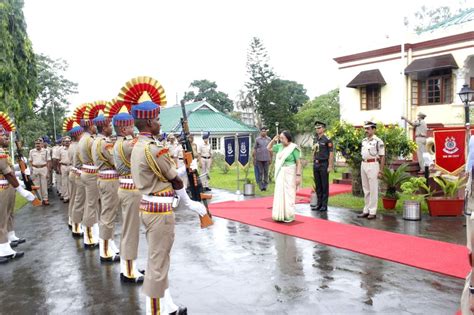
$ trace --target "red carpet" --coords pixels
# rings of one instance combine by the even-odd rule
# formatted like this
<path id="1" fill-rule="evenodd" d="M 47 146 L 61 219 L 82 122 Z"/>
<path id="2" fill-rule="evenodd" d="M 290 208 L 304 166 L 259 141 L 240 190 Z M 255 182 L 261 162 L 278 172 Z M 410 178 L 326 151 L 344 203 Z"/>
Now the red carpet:
<path id="1" fill-rule="evenodd" d="M 465 278 L 470 269 L 467 257 L 467 247 L 428 239 L 345 224 L 314 218 L 297 215 L 295 221 L 289 224 L 273 222 L 271 218 L 272 196 L 238 202 L 234 201 L 210 204 L 211 211 L 215 216 L 255 226 L 284 234 L 293 236 L 340 248 L 383 259 L 459 278 Z"/>
<path id="2" fill-rule="evenodd" d="M 330 184 L 329 187 L 329 195 L 331 196 L 339 194 L 351 192 L 352 191 L 352 187 L 351 185 L 341 184 Z M 312 188 L 305 188 L 297 191 L 296 196 L 297 196 L 296 201 L 296 203 L 309 203 L 310 201 L 311 192 Z"/>

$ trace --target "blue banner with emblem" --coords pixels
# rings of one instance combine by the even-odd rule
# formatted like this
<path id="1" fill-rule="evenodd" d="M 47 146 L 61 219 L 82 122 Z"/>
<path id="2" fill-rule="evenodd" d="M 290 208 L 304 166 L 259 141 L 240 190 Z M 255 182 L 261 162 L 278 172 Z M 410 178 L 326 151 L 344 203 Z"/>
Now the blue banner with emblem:
<path id="1" fill-rule="evenodd" d="M 224 139 L 225 157 L 225 161 L 230 167 L 235 161 L 235 137 L 225 137 Z"/>
<path id="2" fill-rule="evenodd" d="M 250 137 L 251 136 L 247 135 L 246 136 L 238 137 L 238 143 L 239 153 L 238 160 L 242 167 L 245 167 L 249 161 L 250 153 Z"/>

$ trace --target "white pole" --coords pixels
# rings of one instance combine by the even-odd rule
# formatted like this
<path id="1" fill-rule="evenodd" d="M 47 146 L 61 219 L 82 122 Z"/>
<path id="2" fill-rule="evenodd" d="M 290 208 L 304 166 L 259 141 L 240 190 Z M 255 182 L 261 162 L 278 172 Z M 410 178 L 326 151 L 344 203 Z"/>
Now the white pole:
<path id="1" fill-rule="evenodd" d="M 402 110 L 403 116 L 407 117 L 407 118 L 411 119 L 408 115 L 407 100 L 406 96 L 407 90 L 406 83 L 406 79 L 404 71 L 406 65 L 405 56 L 405 49 L 406 29 L 405 24 L 402 18 L 402 28 L 401 49 L 401 81 L 402 103 Z M 404 120 L 402 120 L 403 124 L 403 127 L 406 131 L 407 127 L 407 122 Z"/>

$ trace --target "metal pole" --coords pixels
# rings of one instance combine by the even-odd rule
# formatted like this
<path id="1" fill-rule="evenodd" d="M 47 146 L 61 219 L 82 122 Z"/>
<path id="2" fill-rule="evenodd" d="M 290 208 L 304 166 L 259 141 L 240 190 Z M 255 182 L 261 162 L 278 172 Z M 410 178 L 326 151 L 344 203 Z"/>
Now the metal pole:
<path id="1" fill-rule="evenodd" d="M 55 114 L 55 110 L 54 101 L 52 102 L 52 106 L 53 122 L 53 128 L 54 136 L 53 134 L 54 142 L 55 144 L 56 142 L 56 127 Z"/>
<path id="2" fill-rule="evenodd" d="M 467 163 L 469 145 L 470 137 L 470 114 L 469 101 L 467 98 L 464 105 L 465 114 L 465 118 L 466 136 L 465 159 Z"/>
<path id="3" fill-rule="evenodd" d="M 241 195 L 240 186 L 239 168 L 239 160 L 238 162 L 239 154 L 239 150 L 240 150 L 238 146 L 238 133 L 236 133 L 235 136 L 235 156 L 237 167 L 237 188 L 236 195 Z"/>

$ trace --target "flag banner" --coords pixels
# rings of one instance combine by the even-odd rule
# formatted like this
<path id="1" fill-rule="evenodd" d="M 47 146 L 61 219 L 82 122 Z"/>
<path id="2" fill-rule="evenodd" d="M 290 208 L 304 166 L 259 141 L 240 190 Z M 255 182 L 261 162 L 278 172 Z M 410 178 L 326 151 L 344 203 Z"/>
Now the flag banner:
<path id="1" fill-rule="evenodd" d="M 224 139 L 225 157 L 225 161 L 230 167 L 235 161 L 235 137 L 225 137 Z"/>
<path id="2" fill-rule="evenodd" d="M 466 145 L 465 130 L 463 129 L 458 129 L 456 130 L 440 130 L 434 131 L 435 153 L 435 163 L 436 167 L 450 174 L 455 175 L 459 173 L 464 167 L 466 161 L 465 154 Z"/>
<path id="3" fill-rule="evenodd" d="M 245 167 L 249 161 L 250 151 L 250 135 L 245 135 L 247 136 L 238 137 L 238 143 L 239 153 L 238 160 L 241 166 Z"/>

